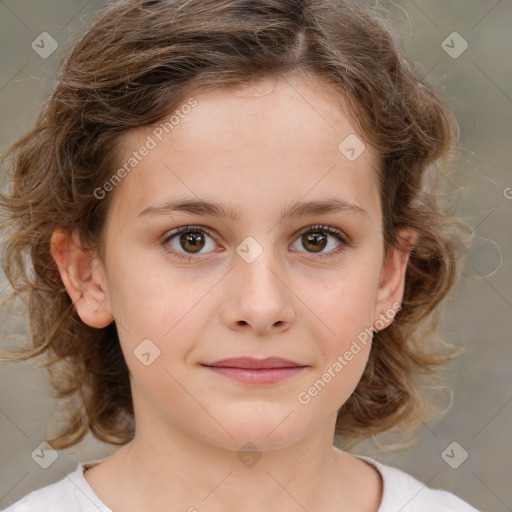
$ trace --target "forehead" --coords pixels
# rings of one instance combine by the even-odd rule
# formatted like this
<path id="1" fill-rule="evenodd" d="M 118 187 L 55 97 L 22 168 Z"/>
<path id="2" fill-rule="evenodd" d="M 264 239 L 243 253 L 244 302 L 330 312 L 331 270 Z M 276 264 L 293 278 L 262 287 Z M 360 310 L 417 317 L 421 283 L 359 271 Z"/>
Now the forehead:
<path id="1" fill-rule="evenodd" d="M 357 135 L 348 117 L 342 95 L 331 85 L 317 79 L 306 80 L 280 77 L 261 81 L 250 86 L 205 90 L 190 95 L 196 105 L 177 118 L 178 122 L 162 131 L 162 124 L 135 129 L 123 134 L 120 144 L 121 161 L 125 161 L 150 139 L 156 144 L 115 190 L 115 195 L 127 199 L 118 205 L 131 217 L 153 203 L 177 196 L 201 197 L 240 207 L 255 200 L 263 207 L 263 195 L 279 209 L 284 201 L 298 200 L 309 194 L 308 199 L 322 198 L 338 189 L 344 197 L 351 195 L 354 200 L 363 200 L 362 195 L 378 202 L 376 193 L 378 159 L 368 145 L 356 160 L 350 161 L 339 148 L 348 137 L 356 137 L 362 145 L 362 137 Z"/>
<path id="2" fill-rule="evenodd" d="M 346 115 L 347 104 L 340 92 L 335 86 L 314 76 L 309 77 L 293 76 L 284 77 L 280 76 L 261 80 L 250 85 L 200 90 L 188 96 L 198 103 L 189 114 L 180 117 L 178 126 L 173 130 L 173 137 L 167 137 L 166 143 L 176 151 L 188 151 L 192 145 L 197 149 L 196 143 L 207 144 L 210 140 L 220 149 L 225 147 L 232 150 L 244 141 L 250 146 L 258 143 L 270 147 L 274 145 L 302 145 L 306 141 L 306 147 L 312 148 L 319 139 L 335 144 L 343 133 L 355 131 Z M 135 131 L 131 134 L 137 136 Z"/>

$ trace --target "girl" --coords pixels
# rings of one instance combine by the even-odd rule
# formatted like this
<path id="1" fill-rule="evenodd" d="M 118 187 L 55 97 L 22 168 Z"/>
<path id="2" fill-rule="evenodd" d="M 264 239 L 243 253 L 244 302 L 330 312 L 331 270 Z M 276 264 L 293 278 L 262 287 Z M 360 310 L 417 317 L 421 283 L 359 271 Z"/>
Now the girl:
<path id="1" fill-rule="evenodd" d="M 434 337 L 436 309 L 454 283 L 463 239 L 458 223 L 437 208 L 433 186 L 437 165 L 451 153 L 458 134 L 451 110 L 403 57 L 388 26 L 362 1 L 129 0 L 112 4 L 74 47 L 33 130 L 16 142 L 5 158 L 11 172 L 11 190 L 1 195 L 7 235 L 2 262 L 15 293 L 28 296 L 33 348 L 3 356 L 11 361 L 44 355 L 58 397 L 69 397 L 67 425 L 49 444 L 56 450 L 75 445 L 90 430 L 98 439 L 123 446 L 109 458 L 82 463 L 61 481 L 30 493 L 7 511 L 302 511 L 371 512 L 476 510 L 447 491 L 431 489 L 401 471 L 347 451 L 351 445 L 382 432 L 413 429 L 430 415 L 419 389 L 433 384 L 437 367 L 457 354 Z M 344 451 L 332 445 L 335 433 L 347 441 Z"/>

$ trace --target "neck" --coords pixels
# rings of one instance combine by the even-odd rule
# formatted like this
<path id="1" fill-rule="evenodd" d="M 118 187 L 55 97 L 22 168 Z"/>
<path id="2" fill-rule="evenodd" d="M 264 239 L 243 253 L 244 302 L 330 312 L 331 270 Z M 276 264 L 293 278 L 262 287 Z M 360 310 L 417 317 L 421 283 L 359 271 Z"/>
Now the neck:
<path id="1" fill-rule="evenodd" d="M 174 510 L 193 512 L 223 511 L 228 512 L 258 512 L 265 510 L 307 511 L 311 512 L 324 510 L 377 512 L 380 501 L 380 485 L 378 473 L 364 462 L 333 447 L 332 443 L 336 414 L 331 415 L 308 435 L 284 447 L 243 452 L 226 448 L 192 436 L 165 420 L 149 407 L 137 411 L 136 417 L 145 419 L 137 425 L 135 438 L 103 463 L 105 472 L 94 481 L 94 489 L 107 505 L 116 510 L 151 510 L 155 512 Z"/>

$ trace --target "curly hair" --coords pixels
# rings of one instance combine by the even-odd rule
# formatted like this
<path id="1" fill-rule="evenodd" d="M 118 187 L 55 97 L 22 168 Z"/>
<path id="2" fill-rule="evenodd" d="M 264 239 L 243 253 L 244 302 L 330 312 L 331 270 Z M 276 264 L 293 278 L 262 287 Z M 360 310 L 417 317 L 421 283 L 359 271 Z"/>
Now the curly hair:
<path id="1" fill-rule="evenodd" d="M 53 395 L 65 399 L 66 422 L 58 436 L 48 441 L 57 449 L 74 445 L 90 431 L 98 440 L 123 445 L 134 437 L 134 412 L 128 372 L 114 323 L 100 330 L 82 323 L 66 291 L 49 249 L 53 229 L 79 230 L 82 243 L 102 254 L 102 237 L 112 192 L 100 201 L 93 193 L 107 181 L 119 164 L 116 151 L 119 136 L 131 128 L 152 125 L 170 114 L 193 91 L 239 86 L 304 70 L 330 84 L 348 104 L 348 114 L 360 137 L 380 155 L 379 170 L 385 249 L 400 245 L 397 229 L 409 225 L 419 234 L 408 263 L 402 307 L 389 327 L 374 333 L 368 363 L 354 393 L 338 411 L 335 433 L 354 443 L 397 428 L 412 432 L 434 410 L 425 393 L 439 387 L 438 368 L 461 352 L 437 335 L 440 303 L 455 282 L 466 245 L 461 222 L 439 206 L 437 187 L 441 169 L 449 169 L 459 138 L 458 128 L 452 110 L 433 87 L 425 82 L 400 49 L 400 39 L 381 13 L 361 0 L 152 0 L 128 0 L 114 3 L 97 18 L 63 61 L 57 84 L 30 131 L 13 144 L 1 159 L 8 173 L 9 188 L 0 195 L 5 241 L 2 250 L 2 264 L 13 291 L 11 297 L 25 297 L 29 314 L 31 346 L 2 352 L 5 362 L 41 357 L 50 375 Z"/>

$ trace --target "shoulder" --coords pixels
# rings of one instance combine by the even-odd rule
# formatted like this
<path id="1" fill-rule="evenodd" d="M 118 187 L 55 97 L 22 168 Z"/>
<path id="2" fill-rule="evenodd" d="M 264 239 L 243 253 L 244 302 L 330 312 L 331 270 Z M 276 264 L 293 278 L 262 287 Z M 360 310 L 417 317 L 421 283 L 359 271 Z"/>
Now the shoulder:
<path id="1" fill-rule="evenodd" d="M 383 491 L 382 502 L 378 512 L 396 512 L 397 509 L 403 512 L 479 512 L 479 511 L 450 492 L 443 490 L 431 489 L 410 475 L 398 469 L 383 464 L 369 457 L 357 456 L 362 459 L 375 466 L 381 474 L 383 482 Z"/>
<path id="2" fill-rule="evenodd" d="M 2 512 L 68 512 L 71 510 L 79 512 L 112 512 L 97 497 L 87 483 L 83 475 L 83 467 L 81 462 L 75 471 L 68 474 L 61 480 L 31 492 L 7 508 Z"/>

